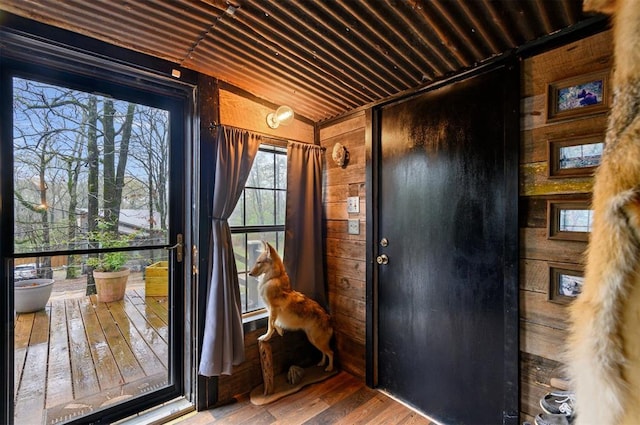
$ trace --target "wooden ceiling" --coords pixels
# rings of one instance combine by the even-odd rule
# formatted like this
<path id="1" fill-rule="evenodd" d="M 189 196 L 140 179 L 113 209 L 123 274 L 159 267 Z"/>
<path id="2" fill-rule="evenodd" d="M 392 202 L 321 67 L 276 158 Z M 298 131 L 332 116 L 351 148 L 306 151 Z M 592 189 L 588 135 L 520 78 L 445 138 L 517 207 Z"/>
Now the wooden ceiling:
<path id="1" fill-rule="evenodd" d="M 357 108 L 430 83 L 487 61 L 499 55 L 563 30 L 568 31 L 593 18 L 582 13 L 581 0 L 228 0 L 1 0 L 0 10 L 79 33 L 119 46 L 145 53 L 212 76 L 275 104 L 288 104 L 299 114 L 316 123 Z"/>

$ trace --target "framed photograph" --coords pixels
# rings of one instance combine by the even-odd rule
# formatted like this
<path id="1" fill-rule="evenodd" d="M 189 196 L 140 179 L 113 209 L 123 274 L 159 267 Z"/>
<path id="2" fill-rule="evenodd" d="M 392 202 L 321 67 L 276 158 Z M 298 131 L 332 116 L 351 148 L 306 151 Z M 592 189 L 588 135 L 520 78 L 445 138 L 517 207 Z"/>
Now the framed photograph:
<path id="1" fill-rule="evenodd" d="M 586 199 L 574 200 L 547 200 L 547 213 L 548 239 L 579 241 L 588 241 L 591 230 L 593 218 L 593 212 L 590 208 L 590 202 Z"/>
<path id="2" fill-rule="evenodd" d="M 576 264 L 562 263 L 549 263 L 549 283 L 548 300 L 552 302 L 563 304 L 568 304 L 581 293 L 584 280 L 584 272 L 582 266 Z"/>
<path id="3" fill-rule="evenodd" d="M 562 80 L 548 84 L 547 89 L 546 116 L 547 122 L 551 122 L 569 118 L 591 115 L 606 112 L 609 108 L 610 99 L 609 92 L 609 69 L 604 70 Z"/>
<path id="4" fill-rule="evenodd" d="M 548 141 L 548 178 L 579 177 L 592 175 L 599 164 L 600 164 L 604 148 L 605 133 L 589 135 Z"/>

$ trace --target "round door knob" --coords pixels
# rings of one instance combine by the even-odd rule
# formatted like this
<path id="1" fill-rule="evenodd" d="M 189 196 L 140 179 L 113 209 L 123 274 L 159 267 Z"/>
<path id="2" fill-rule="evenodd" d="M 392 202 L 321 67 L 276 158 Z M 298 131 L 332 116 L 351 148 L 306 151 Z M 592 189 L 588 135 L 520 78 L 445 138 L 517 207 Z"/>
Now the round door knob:
<path id="1" fill-rule="evenodd" d="M 389 264 L 388 263 L 389 259 L 387 255 L 385 254 L 381 254 L 383 255 L 378 256 L 376 260 L 378 264 L 383 265 Z"/>

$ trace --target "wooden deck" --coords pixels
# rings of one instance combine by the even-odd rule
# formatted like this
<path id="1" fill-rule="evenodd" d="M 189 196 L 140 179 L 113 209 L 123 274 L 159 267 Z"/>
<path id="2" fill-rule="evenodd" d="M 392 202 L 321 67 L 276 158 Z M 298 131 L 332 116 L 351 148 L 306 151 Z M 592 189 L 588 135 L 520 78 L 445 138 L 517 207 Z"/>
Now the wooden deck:
<path id="1" fill-rule="evenodd" d="M 191 414 L 173 421 L 170 425 L 221 425 L 244 424 L 277 425 L 319 425 L 323 424 L 340 425 L 386 424 L 419 425 L 437 425 L 430 420 L 384 394 L 376 390 L 366 387 L 362 381 L 345 372 L 340 372 L 335 376 L 319 383 L 309 385 L 296 393 L 269 404 L 258 406 L 251 403 L 248 396 L 239 396 L 236 403 L 205 411 Z"/>
<path id="2" fill-rule="evenodd" d="M 166 297 L 144 297 L 144 289 L 129 289 L 123 301 L 99 304 L 94 297 L 52 298 L 45 310 L 34 313 L 18 314 L 15 323 L 15 423 L 31 424 L 58 423 L 89 413 L 107 405 L 156 389 L 167 384 L 168 370 L 168 314 Z"/>

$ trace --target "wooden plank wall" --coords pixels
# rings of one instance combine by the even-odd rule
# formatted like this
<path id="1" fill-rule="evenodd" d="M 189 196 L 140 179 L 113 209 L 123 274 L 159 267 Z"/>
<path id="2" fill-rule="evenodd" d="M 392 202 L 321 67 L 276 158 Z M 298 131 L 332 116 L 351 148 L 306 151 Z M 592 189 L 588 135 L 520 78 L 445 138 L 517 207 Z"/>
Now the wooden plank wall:
<path id="1" fill-rule="evenodd" d="M 365 375 L 365 281 L 366 277 L 365 250 L 366 235 L 365 159 L 365 113 L 361 112 L 349 116 L 336 123 L 320 129 L 320 144 L 327 149 L 323 184 L 324 226 L 326 233 L 326 263 L 330 310 L 334 323 L 336 337 L 337 359 L 339 367 L 363 379 Z M 349 151 L 349 160 L 345 167 L 337 166 L 331 158 L 334 143 L 341 143 Z M 360 196 L 360 213 L 347 213 L 347 199 L 351 196 Z M 348 219 L 359 219 L 359 235 L 353 235 L 347 231 Z"/>
<path id="2" fill-rule="evenodd" d="M 236 127 L 271 135 L 277 138 L 290 139 L 308 143 L 314 143 L 314 128 L 313 124 L 296 118 L 288 125 L 284 125 L 280 126 L 276 129 L 269 128 L 266 121 L 266 116 L 277 108 L 277 106 L 269 105 L 265 105 L 266 102 L 260 103 L 257 98 L 250 99 L 241 94 L 235 93 L 228 90 L 220 89 L 219 93 L 220 113 L 220 121 L 222 124 Z"/>
<path id="3" fill-rule="evenodd" d="M 606 129 L 606 113 L 594 116 L 556 122 L 548 124 L 545 118 L 546 84 L 556 81 L 611 67 L 611 35 L 609 30 L 584 39 L 524 60 L 521 78 L 521 103 L 522 121 L 520 165 L 520 302 L 521 406 L 521 420 L 531 420 L 540 412 L 539 399 L 552 389 L 549 378 L 563 376 L 563 349 L 567 332 L 567 306 L 548 301 L 549 285 L 548 262 L 559 262 L 573 264 L 582 264 L 586 242 L 551 240 L 547 239 L 547 199 L 570 199 L 590 195 L 594 177 L 551 179 L 547 178 L 547 141 L 553 139 L 592 134 Z"/>

